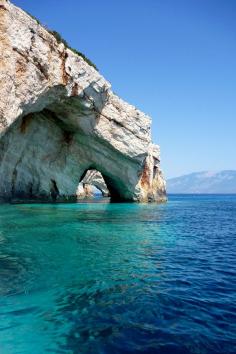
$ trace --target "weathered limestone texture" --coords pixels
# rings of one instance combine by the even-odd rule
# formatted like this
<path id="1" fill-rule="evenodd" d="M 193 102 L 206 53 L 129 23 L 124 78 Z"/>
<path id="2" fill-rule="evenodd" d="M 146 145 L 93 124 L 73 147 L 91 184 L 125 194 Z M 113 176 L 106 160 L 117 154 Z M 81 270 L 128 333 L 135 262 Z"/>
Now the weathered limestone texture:
<path id="1" fill-rule="evenodd" d="M 7 200 L 14 198 L 26 198 L 63 199 L 76 197 L 76 189 L 88 170 L 95 169 L 102 174 L 112 198 L 134 201 L 162 201 L 166 200 L 165 183 L 160 169 L 159 148 L 152 144 L 150 130 L 151 121 L 149 117 L 121 99 L 112 92 L 110 84 L 91 66 L 82 58 L 56 40 L 54 36 L 23 11 L 6 0 L 0 0 L 0 197 Z"/>
<path id="2" fill-rule="evenodd" d="M 101 173 L 95 170 L 88 170 L 84 178 L 83 179 L 79 184 L 77 191 L 77 197 L 80 199 L 88 197 L 93 197 L 94 195 L 93 186 L 100 190 L 102 194 L 102 196 L 107 197 L 111 196 L 110 195 L 110 194 L 103 177 Z"/>

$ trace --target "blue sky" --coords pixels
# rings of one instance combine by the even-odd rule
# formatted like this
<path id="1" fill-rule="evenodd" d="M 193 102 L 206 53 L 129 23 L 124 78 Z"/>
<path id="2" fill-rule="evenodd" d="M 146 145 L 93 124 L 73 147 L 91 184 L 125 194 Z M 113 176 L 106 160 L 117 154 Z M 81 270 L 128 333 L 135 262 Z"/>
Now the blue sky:
<path id="1" fill-rule="evenodd" d="M 42 23 L 59 32 L 74 47 L 83 52 L 96 64 L 100 72 L 112 83 L 113 91 L 151 116 L 153 121 L 152 129 L 154 142 L 161 145 L 162 167 L 167 178 L 195 171 L 208 170 L 236 169 L 236 0 L 230 0 L 82 0 L 42 0 L 38 1 L 26 0 L 14 0 L 14 3 L 39 18 Z"/>

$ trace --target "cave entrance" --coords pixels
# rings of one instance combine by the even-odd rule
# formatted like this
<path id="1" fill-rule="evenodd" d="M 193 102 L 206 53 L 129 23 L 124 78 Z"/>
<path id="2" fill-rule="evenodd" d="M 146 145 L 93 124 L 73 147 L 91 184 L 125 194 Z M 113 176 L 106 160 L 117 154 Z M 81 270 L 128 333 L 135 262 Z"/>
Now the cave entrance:
<path id="1" fill-rule="evenodd" d="M 103 197 L 108 197 L 112 196 L 103 177 L 102 173 L 95 169 L 87 169 L 89 170 L 85 170 L 85 171 L 81 177 L 80 182 L 78 186 L 76 194 L 78 199 L 83 199 L 102 196 Z"/>
<path id="2" fill-rule="evenodd" d="M 88 121 L 87 116 L 78 118 L 77 114 L 73 115 L 73 110 L 70 105 L 67 112 L 59 111 L 58 105 L 57 109 L 52 106 L 53 110 L 46 108 L 38 112 L 30 113 L 15 121 L 9 128 L 1 139 L 0 144 L 0 174 L 2 178 L 0 186 L 0 199 L 8 201 L 19 201 L 24 200 L 31 201 L 60 202 L 69 201 L 73 202 L 77 200 L 79 190 L 78 185 L 84 187 L 92 186 L 92 197 L 96 192 L 95 188 L 101 192 L 103 196 L 110 197 L 112 201 L 132 200 L 133 194 L 133 186 L 137 182 L 127 183 L 128 172 L 131 168 L 131 161 L 121 158 L 117 151 L 90 134 L 86 132 Z M 67 119 L 71 122 L 81 123 L 81 130 L 73 123 L 68 123 Z"/>

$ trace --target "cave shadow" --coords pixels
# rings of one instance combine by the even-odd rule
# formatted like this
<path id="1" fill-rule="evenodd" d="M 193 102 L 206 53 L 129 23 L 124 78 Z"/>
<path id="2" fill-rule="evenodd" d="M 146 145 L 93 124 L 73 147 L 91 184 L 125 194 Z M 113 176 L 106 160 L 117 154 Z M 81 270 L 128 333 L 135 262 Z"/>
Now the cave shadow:
<path id="1" fill-rule="evenodd" d="M 83 173 L 80 178 L 79 185 L 82 189 L 82 193 L 84 192 L 85 195 L 81 195 L 81 197 L 78 197 L 77 202 L 98 202 L 98 197 L 100 200 L 100 202 L 111 203 L 123 202 L 127 202 L 119 193 L 115 187 L 114 189 L 112 182 L 110 182 L 109 178 L 101 172 L 95 168 L 92 164 L 89 168 L 85 169 Z M 97 196 L 92 189 L 94 187 L 100 192 Z M 99 183 L 96 180 L 97 173 L 99 176 Z M 87 186 L 90 188 L 86 196 L 86 190 Z"/>
<path id="2" fill-rule="evenodd" d="M 5 132 L 5 137 L 17 125 L 16 133 L 22 137 L 27 136 L 27 133 L 35 119 L 42 115 L 50 121 L 55 123 L 55 126 L 61 129 L 63 142 L 62 145 L 69 148 L 74 139 L 76 134 L 80 134 L 80 137 L 87 138 L 86 132 L 86 124 L 89 125 L 91 132 L 95 131 L 102 115 L 103 109 L 107 101 L 107 96 L 106 91 L 98 93 L 94 88 L 96 82 L 92 82 L 87 87 L 83 89 L 83 94 L 79 94 L 76 84 L 72 89 L 72 95 L 66 98 L 66 93 L 60 85 L 58 87 L 58 97 L 55 101 L 55 93 L 57 87 L 51 88 L 48 92 L 41 95 L 31 108 L 31 111 L 20 117 L 13 123 L 8 128 Z M 11 186 L 2 193 L 0 187 L 0 200 L 7 201 L 13 203 L 39 203 L 77 202 L 76 189 L 73 194 L 66 196 L 61 193 L 60 183 L 58 181 L 58 172 L 51 172 L 48 178 L 48 189 L 44 195 L 38 192 L 33 178 L 34 166 L 32 162 L 32 171 L 28 177 L 27 186 L 22 183 L 17 183 L 17 178 L 20 179 L 20 169 L 24 169 L 23 159 L 19 151 L 19 156 L 15 165 L 11 172 Z M 117 150 L 108 142 L 94 135 L 93 138 L 99 140 L 101 148 L 105 148 L 112 156 L 109 163 L 106 161 L 107 166 L 100 166 L 96 163 L 88 161 L 88 165 L 82 174 L 78 172 L 76 178 L 81 182 L 88 170 L 95 169 L 101 173 L 109 191 L 111 202 L 123 202 L 127 201 L 123 192 L 126 188 L 126 181 L 119 173 L 113 174 L 109 171 L 109 164 L 115 164 L 120 157 L 121 153 Z M 0 142 L 0 150 L 5 154 L 9 153 L 9 150 L 4 151 L 6 143 L 4 136 Z M 37 160 L 38 150 L 36 146 L 34 159 Z M 0 168 L 4 156 L 0 157 Z M 44 101 L 48 103 L 43 107 Z M 106 119 L 110 120 L 112 119 L 106 116 Z M 27 147 L 25 153 L 27 153 Z"/>

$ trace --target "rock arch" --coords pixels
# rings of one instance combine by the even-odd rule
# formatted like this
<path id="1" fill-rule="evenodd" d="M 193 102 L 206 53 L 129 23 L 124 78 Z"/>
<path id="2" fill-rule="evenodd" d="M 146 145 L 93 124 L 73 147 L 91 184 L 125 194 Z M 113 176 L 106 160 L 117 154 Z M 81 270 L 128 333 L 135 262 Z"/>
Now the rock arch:
<path id="1" fill-rule="evenodd" d="M 75 198 L 78 181 L 86 169 L 93 168 L 101 172 L 111 193 L 119 199 L 135 201 L 165 201 L 165 183 L 160 169 L 159 148 L 151 143 L 150 118 L 115 95 L 111 90 L 110 84 L 92 67 L 80 57 L 60 43 L 50 33 L 24 12 L 6 0 L 0 0 L 0 37 L 5 39 L 0 41 L 0 95 L 0 197 L 6 199 L 14 197 L 25 197 L 50 199 L 54 197 L 64 199 Z"/>
<path id="2" fill-rule="evenodd" d="M 85 171 L 81 178 L 81 180 L 77 189 L 77 195 L 78 199 L 82 199 L 88 197 L 92 197 L 94 196 L 94 192 L 93 187 L 100 191 L 101 195 L 104 197 L 110 197 L 110 196 L 114 198 L 116 196 L 111 196 L 111 194 L 109 190 L 101 173 L 98 171 L 94 169 L 90 169 Z"/>

